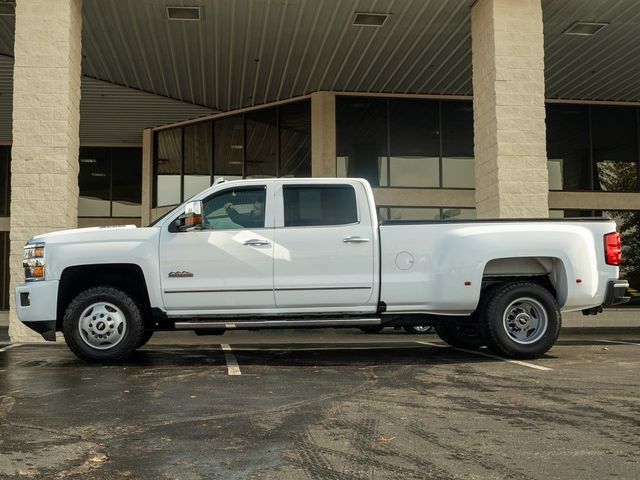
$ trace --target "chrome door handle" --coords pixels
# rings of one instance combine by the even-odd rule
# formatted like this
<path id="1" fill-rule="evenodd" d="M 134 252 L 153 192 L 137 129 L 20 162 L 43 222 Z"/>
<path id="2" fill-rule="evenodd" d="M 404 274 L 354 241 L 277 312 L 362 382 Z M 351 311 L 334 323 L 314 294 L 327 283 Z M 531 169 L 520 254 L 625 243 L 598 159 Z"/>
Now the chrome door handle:
<path id="1" fill-rule="evenodd" d="M 348 236 L 344 238 L 343 239 L 343 243 L 365 243 L 369 242 L 369 238 L 364 238 L 357 236 Z"/>
<path id="2" fill-rule="evenodd" d="M 269 245 L 270 241 L 262 239 L 250 239 L 243 242 L 243 245 L 252 246 L 262 246 Z"/>

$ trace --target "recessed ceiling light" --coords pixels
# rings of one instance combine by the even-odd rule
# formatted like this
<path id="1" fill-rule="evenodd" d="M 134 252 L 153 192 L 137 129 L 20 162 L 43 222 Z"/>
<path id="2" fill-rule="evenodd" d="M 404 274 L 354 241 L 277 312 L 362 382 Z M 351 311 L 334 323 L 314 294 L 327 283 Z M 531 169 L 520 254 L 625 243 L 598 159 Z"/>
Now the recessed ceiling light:
<path id="1" fill-rule="evenodd" d="M 382 27 L 390 16 L 390 14 L 386 13 L 355 13 L 353 22 L 353 26 L 374 27 Z"/>
<path id="2" fill-rule="evenodd" d="M 167 12 L 167 17 L 169 20 L 192 21 L 199 21 L 201 18 L 201 7 L 188 7 L 174 6 L 170 6 L 166 8 Z"/>
<path id="3" fill-rule="evenodd" d="M 567 35 L 590 36 L 596 34 L 603 28 L 610 24 L 609 23 L 603 22 L 583 22 L 579 21 L 574 23 L 566 30 L 563 33 Z"/>
<path id="4" fill-rule="evenodd" d="M 0 2 L 0 16 L 15 16 L 15 3 L 13 2 Z"/>

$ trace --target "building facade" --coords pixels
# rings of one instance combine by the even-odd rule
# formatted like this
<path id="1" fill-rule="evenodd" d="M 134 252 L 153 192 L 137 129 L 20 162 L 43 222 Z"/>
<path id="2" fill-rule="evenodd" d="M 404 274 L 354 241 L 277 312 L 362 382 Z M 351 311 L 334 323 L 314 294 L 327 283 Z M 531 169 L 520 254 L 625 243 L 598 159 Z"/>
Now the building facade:
<path id="1" fill-rule="evenodd" d="M 119 223 L 146 224 L 220 178 L 362 176 L 372 184 L 381 218 L 420 219 L 611 216 L 618 221 L 626 243 L 623 273 L 635 288 L 640 285 L 640 117 L 640 75 L 633 60 L 640 52 L 635 37 L 640 31 L 640 6 L 631 0 L 610 3 L 599 1 L 520 0 L 347 2 L 335 0 L 270 4 L 256 0 L 198 0 L 179 7 L 163 0 L 22 0 L 0 3 L 0 287 L 0 309 L 11 310 L 11 287 L 21 280 L 22 245 L 34 234 L 56 229 Z M 635 296 L 630 305 L 594 319 L 567 316 L 571 325 L 628 325 L 640 323 L 640 297 Z M 34 338 L 9 313 L 10 333 L 17 340 Z"/>

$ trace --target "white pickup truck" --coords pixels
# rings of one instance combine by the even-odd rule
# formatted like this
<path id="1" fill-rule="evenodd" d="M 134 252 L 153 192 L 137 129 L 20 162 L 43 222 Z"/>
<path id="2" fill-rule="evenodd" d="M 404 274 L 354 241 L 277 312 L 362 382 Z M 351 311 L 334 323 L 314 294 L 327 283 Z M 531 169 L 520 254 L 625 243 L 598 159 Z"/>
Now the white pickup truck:
<path id="1" fill-rule="evenodd" d="M 24 248 L 25 282 L 15 289 L 17 313 L 22 322 L 52 341 L 61 330 L 70 349 L 83 360 L 103 362 L 122 360 L 145 343 L 155 331 L 188 329 L 200 334 L 219 334 L 230 329 L 399 326 L 404 325 L 435 325 L 440 338 L 454 346 L 477 347 L 484 345 L 503 356 L 528 359 L 542 355 L 554 344 L 561 326 L 561 311 L 582 311 L 586 314 L 597 314 L 603 307 L 624 302 L 627 282 L 618 278 L 622 244 L 614 222 L 603 218 L 565 220 L 378 221 L 372 190 L 366 180 L 356 179 L 255 179 L 218 183 L 185 202 L 147 228 L 128 226 L 75 229 L 34 236 Z"/>

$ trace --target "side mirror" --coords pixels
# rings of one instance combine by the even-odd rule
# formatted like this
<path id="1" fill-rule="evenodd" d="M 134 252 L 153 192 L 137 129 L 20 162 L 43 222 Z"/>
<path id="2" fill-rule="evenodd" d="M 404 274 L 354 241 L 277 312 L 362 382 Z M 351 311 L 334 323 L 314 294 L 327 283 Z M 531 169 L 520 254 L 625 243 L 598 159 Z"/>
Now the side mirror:
<path id="1" fill-rule="evenodd" d="M 175 223 L 178 230 L 184 232 L 196 230 L 200 230 L 203 224 L 203 215 L 202 200 L 188 202 L 185 206 L 185 213 L 179 216 Z"/>

